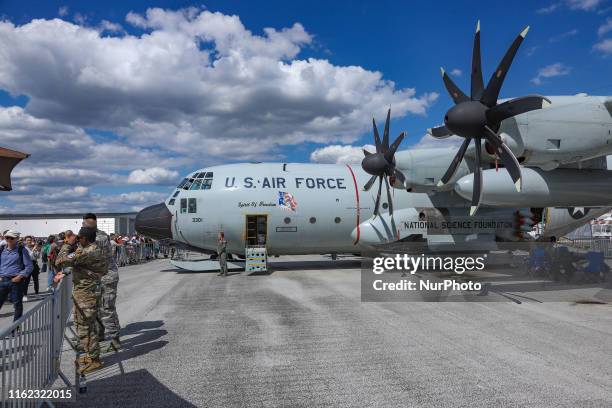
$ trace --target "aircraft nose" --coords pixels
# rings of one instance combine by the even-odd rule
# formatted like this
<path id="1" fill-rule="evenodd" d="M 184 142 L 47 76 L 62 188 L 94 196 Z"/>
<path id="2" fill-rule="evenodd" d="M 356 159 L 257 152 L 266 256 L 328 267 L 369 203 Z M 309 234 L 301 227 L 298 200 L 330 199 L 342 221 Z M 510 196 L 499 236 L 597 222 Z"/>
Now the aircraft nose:
<path id="1" fill-rule="evenodd" d="M 137 214 L 135 220 L 135 230 L 139 233 L 155 239 L 172 239 L 172 228 L 171 230 L 172 215 L 165 204 L 166 203 L 161 203 L 152 206 L 146 207 Z"/>

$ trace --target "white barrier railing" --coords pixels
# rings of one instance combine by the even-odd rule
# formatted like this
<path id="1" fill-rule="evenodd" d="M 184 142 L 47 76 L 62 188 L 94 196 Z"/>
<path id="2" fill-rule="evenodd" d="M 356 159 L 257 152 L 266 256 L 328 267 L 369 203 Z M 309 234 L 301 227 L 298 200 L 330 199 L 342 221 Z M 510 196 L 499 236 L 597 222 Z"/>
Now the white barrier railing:
<path id="1" fill-rule="evenodd" d="M 605 258 L 612 258 L 612 239 L 603 237 L 599 238 L 599 237 L 574 238 L 572 239 L 563 237 L 557 241 L 561 244 L 567 245 L 574 248 L 584 250 L 598 251 L 603 253 Z"/>
<path id="2" fill-rule="evenodd" d="M 24 313 L 21 318 L 6 328 L 0 331 L 0 341 L 1 407 L 36 407 L 41 405 L 44 399 L 26 398 L 15 398 L 17 392 L 29 390 L 49 390 L 59 376 L 68 386 L 70 383 L 60 370 L 60 360 L 62 352 L 63 337 L 72 306 L 72 285 L 71 274 L 61 280 L 51 295 L 43 299 L 31 309 Z"/>

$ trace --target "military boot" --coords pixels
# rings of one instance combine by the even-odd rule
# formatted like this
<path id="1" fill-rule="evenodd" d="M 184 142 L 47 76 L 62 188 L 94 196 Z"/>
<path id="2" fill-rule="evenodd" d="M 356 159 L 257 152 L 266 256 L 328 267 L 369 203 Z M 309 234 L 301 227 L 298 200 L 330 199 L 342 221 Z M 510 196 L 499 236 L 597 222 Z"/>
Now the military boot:
<path id="1" fill-rule="evenodd" d="M 118 337 L 113 337 L 106 347 L 104 348 L 104 352 L 118 351 L 122 346 L 119 337 L 117 336 Z"/>
<path id="2" fill-rule="evenodd" d="M 90 357 L 86 354 L 84 354 L 77 358 L 76 362 L 79 367 L 83 367 L 87 366 L 90 362 L 91 361 Z"/>
<path id="3" fill-rule="evenodd" d="M 86 374 L 97 370 L 103 367 L 103 363 L 102 362 L 99 358 L 94 358 L 96 359 L 90 359 L 87 365 L 83 367 L 83 366 L 79 369 L 79 373 L 82 374 Z"/>

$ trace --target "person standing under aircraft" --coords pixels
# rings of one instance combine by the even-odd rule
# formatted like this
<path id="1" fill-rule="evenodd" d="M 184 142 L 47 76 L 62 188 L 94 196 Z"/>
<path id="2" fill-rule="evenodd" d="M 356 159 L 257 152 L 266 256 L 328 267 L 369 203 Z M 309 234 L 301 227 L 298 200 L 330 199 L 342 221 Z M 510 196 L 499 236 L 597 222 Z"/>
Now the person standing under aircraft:
<path id="1" fill-rule="evenodd" d="M 6 246 L 0 247 L 0 309 L 10 294 L 10 299 L 14 306 L 14 321 L 18 320 L 22 315 L 23 311 L 23 282 L 32 272 L 33 266 L 28 251 L 22 246 L 18 244 L 19 232 L 11 230 L 7 230 L 4 236 L 6 241 Z"/>
<path id="2" fill-rule="evenodd" d="M 96 241 L 97 245 L 104 254 L 107 261 L 107 273 L 101 277 L 101 293 L 100 297 L 101 303 L 98 310 L 98 314 L 103 326 L 99 328 L 98 335 L 100 341 L 104 340 L 106 335 L 110 336 L 112 346 L 117 349 L 121 346 L 119 337 L 120 325 L 116 307 L 117 290 L 119 279 L 118 267 L 114 257 L 109 237 L 105 232 L 97 229 L 97 216 L 92 213 L 88 213 L 83 216 L 83 226 L 96 229 Z"/>
<path id="3" fill-rule="evenodd" d="M 220 231 L 218 235 L 218 247 L 217 251 L 220 268 L 220 272 L 217 276 L 227 276 L 228 272 L 227 265 L 227 242 L 224 235 L 224 231 Z"/>

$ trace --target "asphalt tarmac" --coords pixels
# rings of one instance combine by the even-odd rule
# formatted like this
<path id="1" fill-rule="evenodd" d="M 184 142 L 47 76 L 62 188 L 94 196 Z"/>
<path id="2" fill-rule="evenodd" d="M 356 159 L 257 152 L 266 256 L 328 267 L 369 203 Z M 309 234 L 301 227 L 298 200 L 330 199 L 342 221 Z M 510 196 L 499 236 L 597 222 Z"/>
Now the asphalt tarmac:
<path id="1" fill-rule="evenodd" d="M 223 278 L 213 273 L 195 273 L 174 269 L 166 259 L 120 269 L 118 310 L 123 329 L 123 350 L 104 354 L 105 368 L 88 376 L 87 393 L 78 396 L 78 407 L 193 407 L 274 406 L 465 407 L 612 407 L 612 305 L 578 302 L 586 296 L 579 289 L 564 302 L 525 302 L 433 303 L 429 302 L 363 303 L 360 299 L 360 263 L 357 257 L 334 260 L 320 256 L 280 257 L 272 261 L 273 274 L 249 276 L 239 272 Z M 65 346 L 62 369 L 73 379 L 74 354 Z M 74 403 L 66 402 L 58 406 L 75 407 Z"/>

